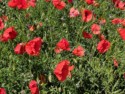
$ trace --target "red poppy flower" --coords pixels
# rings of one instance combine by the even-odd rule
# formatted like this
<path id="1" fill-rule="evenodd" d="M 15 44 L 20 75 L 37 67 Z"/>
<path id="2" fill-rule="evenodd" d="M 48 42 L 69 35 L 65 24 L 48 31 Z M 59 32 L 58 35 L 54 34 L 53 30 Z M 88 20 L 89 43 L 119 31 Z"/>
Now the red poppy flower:
<path id="1" fill-rule="evenodd" d="M 29 6 L 33 7 L 33 9 L 36 5 L 36 0 L 29 0 L 28 2 Z"/>
<path id="2" fill-rule="evenodd" d="M 88 22 L 92 20 L 92 15 L 93 17 L 92 11 L 85 9 L 82 11 L 82 19 L 84 22 Z"/>
<path id="3" fill-rule="evenodd" d="M 117 25 L 115 24 L 120 24 L 122 20 L 123 19 L 118 18 L 114 18 L 112 21 L 112 24 Z"/>
<path id="4" fill-rule="evenodd" d="M 0 88 L 0 94 L 6 94 L 6 90 L 4 88 Z"/>
<path id="5" fill-rule="evenodd" d="M 17 54 L 21 54 L 25 53 L 25 43 L 21 43 L 17 44 L 17 45 L 14 50 L 15 53 Z"/>
<path id="6" fill-rule="evenodd" d="M 12 8 L 16 8 L 17 6 L 17 0 L 11 0 L 8 2 L 8 6 Z"/>
<path id="7" fill-rule="evenodd" d="M 121 1 L 119 0 L 112 0 L 115 5 L 117 3 Z"/>
<path id="8" fill-rule="evenodd" d="M 54 70 L 54 73 L 59 81 L 64 82 L 62 81 L 66 80 L 67 76 L 71 77 L 71 75 L 70 71 L 72 71 L 74 67 L 75 66 L 70 66 L 70 62 L 67 60 L 63 60 L 59 62 Z"/>
<path id="9" fill-rule="evenodd" d="M 114 64 L 114 67 L 118 67 L 118 63 L 116 59 L 113 60 Z"/>
<path id="10" fill-rule="evenodd" d="M 57 47 L 56 46 L 54 50 L 56 54 L 60 53 L 62 50 L 63 52 L 63 50 Z"/>
<path id="11" fill-rule="evenodd" d="M 125 28 L 120 28 L 117 30 L 122 39 L 125 40 Z"/>
<path id="12" fill-rule="evenodd" d="M 84 38 L 86 38 L 91 39 L 92 38 L 92 34 L 88 33 L 84 31 L 83 32 L 82 34 Z"/>
<path id="13" fill-rule="evenodd" d="M 99 34 L 98 37 L 100 40 L 104 40 L 105 38 L 106 37 L 102 34 Z"/>
<path id="14" fill-rule="evenodd" d="M 125 26 L 125 19 L 122 19 L 121 24 L 123 26 Z"/>
<path id="15" fill-rule="evenodd" d="M 95 1 L 94 2 L 93 6 L 98 7 L 100 4 Z"/>
<path id="16" fill-rule="evenodd" d="M 116 5 L 114 6 L 122 10 L 125 9 L 125 2 L 118 0 L 113 0 L 113 3 Z"/>
<path id="17" fill-rule="evenodd" d="M 27 9 L 29 7 L 28 4 L 27 0 L 11 0 L 8 2 L 8 6 L 12 8 L 25 9 Z"/>
<path id="18" fill-rule="evenodd" d="M 8 20 L 8 16 L 4 15 L 0 18 L 2 18 L 4 22 Z"/>
<path id="19" fill-rule="evenodd" d="M 117 3 L 116 6 L 118 8 L 122 10 L 124 10 L 125 8 L 125 2 L 121 1 Z"/>
<path id="20" fill-rule="evenodd" d="M 60 49 L 68 51 L 70 50 L 70 45 L 68 41 L 64 38 L 62 39 L 57 43 L 56 47 L 58 47 Z"/>
<path id="21" fill-rule="evenodd" d="M 61 10 L 65 8 L 66 4 L 66 3 L 60 0 L 52 0 L 52 2 L 55 8 L 58 8 L 56 9 Z"/>
<path id="22" fill-rule="evenodd" d="M 69 3 L 73 3 L 73 0 L 68 0 Z"/>
<path id="23" fill-rule="evenodd" d="M 25 49 L 27 53 L 28 54 L 32 56 L 38 56 L 40 53 L 42 42 L 43 42 L 41 38 L 39 37 L 37 38 L 35 38 L 27 43 L 25 47 Z"/>
<path id="24" fill-rule="evenodd" d="M 121 0 L 112 0 L 115 6 L 116 7 L 117 7 L 120 1 Z"/>
<path id="25" fill-rule="evenodd" d="M 39 91 L 39 87 L 38 89 L 37 82 L 35 80 L 31 80 L 29 84 L 29 88 L 31 92 L 31 94 L 40 94 Z"/>
<path id="26" fill-rule="evenodd" d="M 100 18 L 99 21 L 100 24 L 102 25 L 106 23 L 106 20 L 104 18 Z"/>
<path id="27" fill-rule="evenodd" d="M 92 30 L 93 34 L 100 34 L 100 29 L 101 29 L 99 25 L 97 24 L 93 24 L 91 27 L 91 32 Z"/>
<path id="28" fill-rule="evenodd" d="M 102 54 L 106 52 L 107 52 L 110 47 L 110 42 L 107 40 L 102 40 L 98 43 L 97 48 L 98 52 Z"/>
<path id="29" fill-rule="evenodd" d="M 112 0 L 115 6 L 117 6 L 120 1 L 121 0 Z"/>
<path id="30" fill-rule="evenodd" d="M 85 51 L 83 47 L 81 46 L 79 46 L 73 50 L 72 53 L 77 56 L 81 57 L 85 55 Z"/>
<path id="31" fill-rule="evenodd" d="M 35 30 L 35 26 L 33 25 L 29 25 L 28 27 L 30 31 L 34 31 Z"/>
<path id="32" fill-rule="evenodd" d="M 1 31 L 4 27 L 4 24 L 1 18 L 0 19 L 0 29 Z"/>
<path id="33" fill-rule="evenodd" d="M 2 36 L 4 35 L 0 35 L 0 41 L 3 42 L 7 42 L 7 40 Z"/>
<path id="34" fill-rule="evenodd" d="M 94 4 L 94 1 L 96 0 L 85 0 L 86 3 L 90 5 L 90 4 Z"/>
<path id="35" fill-rule="evenodd" d="M 79 16 L 79 14 L 80 14 L 78 10 L 73 7 L 71 8 L 70 9 L 70 13 L 69 14 L 70 18 L 73 18 Z"/>
<path id="36" fill-rule="evenodd" d="M 14 28 L 15 27 L 10 27 L 8 28 L 4 31 L 3 36 L 2 34 L 0 40 L 1 38 L 1 40 L 6 42 L 7 41 L 10 39 L 11 40 L 13 40 L 15 37 L 16 39 L 17 33 Z"/>

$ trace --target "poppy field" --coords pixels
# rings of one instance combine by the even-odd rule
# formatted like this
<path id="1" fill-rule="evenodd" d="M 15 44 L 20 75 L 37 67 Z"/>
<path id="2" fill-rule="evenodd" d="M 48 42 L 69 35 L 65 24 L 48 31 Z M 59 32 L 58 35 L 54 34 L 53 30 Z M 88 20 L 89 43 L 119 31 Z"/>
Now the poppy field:
<path id="1" fill-rule="evenodd" d="M 0 0 L 0 94 L 125 94 L 125 0 Z"/>

